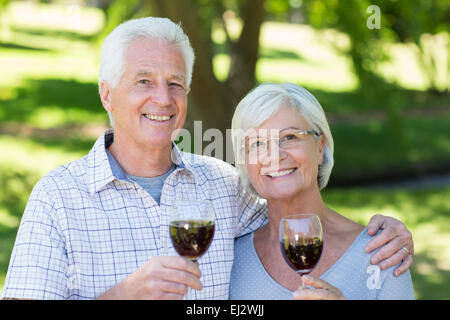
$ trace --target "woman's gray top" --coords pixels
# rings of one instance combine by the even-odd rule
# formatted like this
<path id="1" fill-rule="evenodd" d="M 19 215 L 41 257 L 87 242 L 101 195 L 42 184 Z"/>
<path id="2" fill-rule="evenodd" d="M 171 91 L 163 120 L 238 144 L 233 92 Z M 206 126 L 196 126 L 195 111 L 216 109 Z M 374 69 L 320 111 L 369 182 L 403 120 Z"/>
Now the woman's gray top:
<path id="1" fill-rule="evenodd" d="M 398 277 L 394 277 L 393 271 L 397 266 L 382 271 L 378 266 L 370 264 L 370 258 L 374 252 L 367 254 L 364 249 L 366 244 L 373 238 L 367 234 L 367 228 L 365 228 L 346 251 L 320 278 L 340 289 L 347 299 L 364 300 L 414 299 L 414 293 L 409 270 Z M 293 292 L 277 283 L 266 271 L 255 250 L 253 238 L 254 232 L 239 238 L 235 242 L 235 257 L 231 275 L 230 294 L 230 299 L 235 300 L 288 300 L 293 299 Z"/>

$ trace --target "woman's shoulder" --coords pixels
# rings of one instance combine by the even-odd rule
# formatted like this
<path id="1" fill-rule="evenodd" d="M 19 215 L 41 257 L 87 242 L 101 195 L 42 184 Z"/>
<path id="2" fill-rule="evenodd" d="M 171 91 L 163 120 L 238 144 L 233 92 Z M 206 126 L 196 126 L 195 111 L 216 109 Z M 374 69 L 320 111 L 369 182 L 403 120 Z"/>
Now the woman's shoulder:
<path id="1" fill-rule="evenodd" d="M 363 226 L 353 226 L 353 228 L 346 228 L 345 230 L 341 230 L 338 235 L 333 238 L 335 250 L 339 251 L 338 247 L 346 249 L 343 252 L 339 253 L 339 257 L 334 263 L 323 275 L 339 274 L 339 277 L 344 275 L 351 274 L 354 276 L 357 274 L 366 274 L 366 269 L 370 264 L 370 255 L 364 249 L 371 239 L 367 232 L 367 228 Z"/>
<path id="2" fill-rule="evenodd" d="M 366 232 L 366 227 L 363 225 L 355 222 L 351 220 L 345 218 L 344 222 L 342 222 L 333 226 L 333 230 L 328 231 L 334 236 L 328 238 L 334 243 L 331 247 L 335 248 L 337 252 L 341 252 L 340 256 L 347 254 L 352 250 L 355 245 L 361 246 L 362 243 L 368 241 L 365 237 Z"/>
<path id="3" fill-rule="evenodd" d="M 360 249 L 365 247 L 370 240 L 370 237 L 367 232 L 367 227 L 358 224 L 353 226 L 341 234 L 342 241 L 339 242 L 346 243 L 347 250 L 344 252 L 344 256 L 352 255 L 356 254 L 360 256 L 361 259 L 363 254 L 364 256 L 365 250 Z"/>
<path id="4" fill-rule="evenodd" d="M 367 253 L 365 249 L 367 245 L 374 237 L 369 235 L 367 231 L 367 227 L 360 225 L 356 226 L 351 232 L 349 230 L 349 238 L 353 238 L 353 241 L 349 247 L 346 253 L 347 255 L 352 257 L 353 259 L 357 259 L 362 262 L 363 260 L 366 264 L 370 264 L 370 258 L 373 253 Z M 380 230 L 377 234 L 381 232 Z"/>
<path id="5" fill-rule="evenodd" d="M 414 299 L 414 295 L 411 278 L 408 272 L 399 277 L 393 277 L 393 271 L 399 265 L 386 269 L 382 270 L 379 265 L 373 265 L 370 260 L 373 255 L 383 247 L 368 253 L 365 249 L 368 243 L 378 234 L 382 232 L 380 229 L 375 236 L 370 236 L 367 231 L 367 227 L 364 227 L 353 242 L 349 248 L 333 268 L 332 272 L 327 273 L 325 278 L 342 290 L 347 298 L 352 299 Z"/>

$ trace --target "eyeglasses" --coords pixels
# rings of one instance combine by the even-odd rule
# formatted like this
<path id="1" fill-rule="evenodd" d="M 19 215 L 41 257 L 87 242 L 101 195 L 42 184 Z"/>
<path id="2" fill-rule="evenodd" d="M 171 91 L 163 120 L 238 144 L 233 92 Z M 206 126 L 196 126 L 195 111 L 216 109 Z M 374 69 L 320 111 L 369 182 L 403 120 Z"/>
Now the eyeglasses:
<path id="1" fill-rule="evenodd" d="M 270 141 L 276 140 L 279 148 L 285 150 L 297 147 L 305 140 L 307 136 L 312 135 L 316 138 L 319 138 L 322 134 L 314 130 L 283 130 L 278 138 L 273 138 L 269 139 L 258 137 L 246 137 L 245 148 L 247 154 L 253 156 L 257 155 L 259 156 L 267 154 L 270 145 Z"/>

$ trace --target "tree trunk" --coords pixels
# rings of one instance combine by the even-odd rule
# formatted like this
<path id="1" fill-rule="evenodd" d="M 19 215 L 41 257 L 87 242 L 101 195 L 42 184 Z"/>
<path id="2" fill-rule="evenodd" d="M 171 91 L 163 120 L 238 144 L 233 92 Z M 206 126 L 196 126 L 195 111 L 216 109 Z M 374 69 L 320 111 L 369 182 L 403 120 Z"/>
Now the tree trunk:
<path id="1" fill-rule="evenodd" d="M 264 4 L 265 0 L 249 0 L 244 3 L 242 11 L 243 26 L 240 37 L 237 43 L 231 47 L 231 62 L 228 80 L 229 85 L 235 93 L 236 99 L 241 99 L 245 94 L 255 86 L 256 82 L 256 64 L 259 57 L 259 43 L 260 31 L 265 15 Z"/>

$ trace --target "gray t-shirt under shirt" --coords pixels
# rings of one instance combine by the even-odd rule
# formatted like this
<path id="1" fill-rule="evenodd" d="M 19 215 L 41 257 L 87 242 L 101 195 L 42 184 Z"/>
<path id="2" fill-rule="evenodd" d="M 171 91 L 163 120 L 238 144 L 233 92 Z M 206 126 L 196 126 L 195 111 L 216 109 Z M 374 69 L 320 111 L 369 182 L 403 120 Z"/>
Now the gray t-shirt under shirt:
<path id="1" fill-rule="evenodd" d="M 163 186 L 166 179 L 175 169 L 175 166 L 172 166 L 165 174 L 155 177 L 140 177 L 127 174 L 127 178 L 132 181 L 136 182 L 138 184 L 148 192 L 159 205 Z"/>
<path id="2" fill-rule="evenodd" d="M 393 276 L 393 271 L 397 266 L 382 270 L 370 263 L 372 252 L 368 254 L 364 251 L 366 244 L 373 238 L 367 234 L 367 228 L 365 228 L 346 251 L 320 278 L 340 289 L 345 297 L 352 300 L 371 300 L 414 299 L 414 293 L 410 273 L 408 271 L 397 277 Z M 293 299 L 292 292 L 278 283 L 268 274 L 258 256 L 254 246 L 253 237 L 254 233 L 236 239 L 235 244 L 235 257 L 231 275 L 230 294 L 230 299 L 235 300 L 289 300 Z"/>

